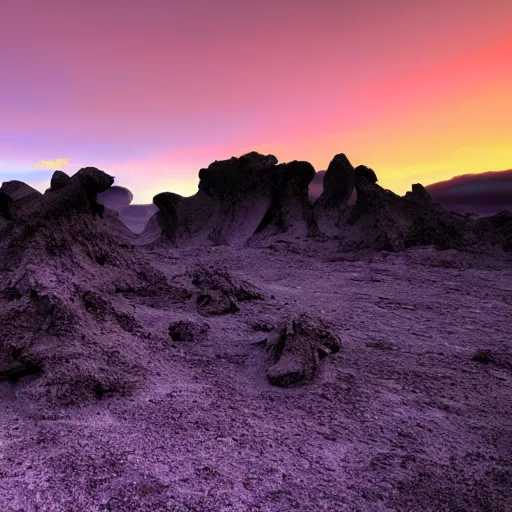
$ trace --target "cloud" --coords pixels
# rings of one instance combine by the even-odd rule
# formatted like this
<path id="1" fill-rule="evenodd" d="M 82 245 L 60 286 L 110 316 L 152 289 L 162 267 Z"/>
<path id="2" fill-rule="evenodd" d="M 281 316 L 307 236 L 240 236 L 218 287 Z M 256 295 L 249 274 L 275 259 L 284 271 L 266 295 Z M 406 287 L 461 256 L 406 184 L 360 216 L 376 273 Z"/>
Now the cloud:
<path id="1" fill-rule="evenodd" d="M 32 169 L 44 170 L 42 169 L 60 170 L 64 168 L 69 164 L 70 160 L 69 158 L 58 158 L 54 160 L 41 160 L 37 163 L 32 165 Z"/>
<path id="2" fill-rule="evenodd" d="M 119 212 L 125 208 L 131 203 L 133 199 L 133 195 L 131 191 L 125 187 L 119 186 L 113 186 L 104 192 L 98 194 L 98 201 L 110 209 L 115 210 Z"/>
<path id="3" fill-rule="evenodd" d="M 493 215 L 504 210 L 512 210 L 512 169 L 498 172 L 493 171 L 476 174 L 459 175 L 449 180 L 435 183 L 427 186 L 426 188 L 435 200 L 445 208 L 475 213 L 482 216 Z"/>

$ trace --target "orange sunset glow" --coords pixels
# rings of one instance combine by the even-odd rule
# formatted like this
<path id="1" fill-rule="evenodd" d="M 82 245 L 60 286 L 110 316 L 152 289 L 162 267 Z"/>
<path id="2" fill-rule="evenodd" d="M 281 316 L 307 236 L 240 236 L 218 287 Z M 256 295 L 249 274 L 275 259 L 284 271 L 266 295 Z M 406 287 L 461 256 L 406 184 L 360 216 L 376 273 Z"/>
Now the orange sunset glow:
<path id="1" fill-rule="evenodd" d="M 194 0 L 190 2 L 114 0 L 109 2 L 51 0 L 44 2 L 23 0 L 2 2 L 0 41 L 0 180 L 19 179 L 44 192 L 53 171 L 59 167 L 70 174 L 90 164 L 115 175 L 117 184 L 131 189 L 135 203 L 150 203 L 154 195 L 165 190 L 191 196 L 197 189 L 197 172 L 213 161 L 253 151 L 275 154 L 281 162 L 297 159 L 310 161 L 317 171 L 326 169 L 334 154 L 344 151 L 354 165 L 365 164 L 376 170 L 381 185 L 403 195 L 415 181 L 426 185 L 461 175 L 512 168 L 512 4 L 509 0 L 416 2 L 367 0 L 361 2 L 305 1 L 218 1 Z"/>

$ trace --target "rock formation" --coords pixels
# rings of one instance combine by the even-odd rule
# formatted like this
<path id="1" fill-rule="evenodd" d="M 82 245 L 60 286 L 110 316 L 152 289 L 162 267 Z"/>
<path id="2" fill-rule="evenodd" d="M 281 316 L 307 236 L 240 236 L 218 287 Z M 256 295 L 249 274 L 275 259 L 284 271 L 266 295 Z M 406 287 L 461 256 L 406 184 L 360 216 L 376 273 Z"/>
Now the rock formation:
<path id="1" fill-rule="evenodd" d="M 301 382 L 310 382 L 314 377 L 318 369 L 320 358 L 326 355 L 338 352 L 340 348 L 340 338 L 329 324 L 320 318 L 315 318 L 308 314 L 302 313 L 286 322 L 278 334 L 266 343 L 265 352 L 269 366 L 267 370 L 267 377 L 271 383 L 277 386 L 287 386 Z"/>
<path id="2" fill-rule="evenodd" d="M 355 173 L 352 165 L 344 153 L 340 153 L 333 158 L 323 178 L 323 191 L 319 198 L 314 202 L 314 210 L 316 223 L 320 232 L 328 235 L 332 235 L 338 232 L 346 216 L 348 203 L 354 189 L 355 181 Z"/>
<path id="3" fill-rule="evenodd" d="M 254 235 L 264 232 L 268 235 L 288 231 L 306 237 L 310 222 L 309 205 L 307 197 L 307 187 L 314 175 L 314 169 L 309 163 L 296 161 L 286 164 L 277 165 L 277 159 L 272 155 L 262 155 L 253 152 L 238 158 L 214 162 L 206 169 L 201 169 L 199 173 L 199 190 L 193 197 L 184 198 L 176 194 L 164 193 L 156 195 L 153 202 L 159 209 L 156 217 L 165 237 L 175 244 L 211 243 L 218 245 L 244 246 Z"/>
<path id="4" fill-rule="evenodd" d="M 23 210 L 38 202 L 42 195 L 41 193 L 21 181 L 13 180 L 12 181 L 4 182 L 0 188 L 0 194 L 2 194 L 2 198 L 0 198 L 0 208 L 6 208 L 10 211 L 1 210 L 4 215 L 0 214 L 5 218 L 10 217 L 10 220 L 14 220 Z M 7 200 L 8 196 L 12 201 Z"/>
<path id="5" fill-rule="evenodd" d="M 313 166 L 307 162 L 299 161 L 293 161 L 286 164 L 281 164 L 275 167 L 274 172 L 270 177 L 272 189 L 271 204 L 261 221 L 255 233 L 263 237 L 285 233 L 303 237 L 307 236 L 313 222 L 312 210 L 308 198 L 308 186 L 315 174 Z"/>
<path id="6" fill-rule="evenodd" d="M 499 248 L 506 252 L 512 252 L 512 213 L 508 211 L 505 211 L 490 217 L 486 217 L 476 220 L 474 224 L 474 233 L 475 237 L 479 242 L 481 244 Z"/>
<path id="7" fill-rule="evenodd" d="M 11 196 L 10 196 L 4 192 L 0 191 L 0 215 L 6 220 L 14 220 L 14 201 Z"/>
<path id="8" fill-rule="evenodd" d="M 341 244 L 341 250 L 365 249 L 369 248 L 397 252 L 413 246 L 424 245 L 434 245 L 441 249 L 453 248 L 462 249 L 472 244 L 470 225 L 465 217 L 445 211 L 431 199 L 424 187 L 418 184 L 413 186 L 413 190 L 402 197 L 380 187 L 376 182 L 375 173 L 370 169 L 360 167 L 356 175 L 357 201 L 351 212 L 347 222 L 351 227 L 346 232 Z"/>
<path id="9" fill-rule="evenodd" d="M 53 173 L 50 184 L 50 191 L 54 192 L 60 190 L 66 186 L 69 182 L 71 178 L 63 171 L 58 170 Z"/>

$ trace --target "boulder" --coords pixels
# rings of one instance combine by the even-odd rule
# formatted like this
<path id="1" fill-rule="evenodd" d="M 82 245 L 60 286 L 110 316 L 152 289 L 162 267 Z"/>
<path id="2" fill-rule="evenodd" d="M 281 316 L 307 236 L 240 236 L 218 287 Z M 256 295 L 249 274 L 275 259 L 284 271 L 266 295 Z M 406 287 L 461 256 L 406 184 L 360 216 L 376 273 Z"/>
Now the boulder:
<path id="1" fill-rule="evenodd" d="M 210 329 L 209 324 L 195 319 L 188 318 L 186 319 L 177 320 L 170 323 L 168 328 L 168 332 L 173 341 L 198 341 L 205 337 Z"/>
<path id="2" fill-rule="evenodd" d="M 289 319 L 275 336 L 266 342 L 265 353 L 268 366 L 267 371 L 267 377 L 271 384 L 278 386 L 287 386 L 302 382 L 312 382 L 318 370 L 320 358 L 339 351 L 341 343 L 339 337 L 336 333 L 334 327 L 322 319 L 303 313 Z"/>

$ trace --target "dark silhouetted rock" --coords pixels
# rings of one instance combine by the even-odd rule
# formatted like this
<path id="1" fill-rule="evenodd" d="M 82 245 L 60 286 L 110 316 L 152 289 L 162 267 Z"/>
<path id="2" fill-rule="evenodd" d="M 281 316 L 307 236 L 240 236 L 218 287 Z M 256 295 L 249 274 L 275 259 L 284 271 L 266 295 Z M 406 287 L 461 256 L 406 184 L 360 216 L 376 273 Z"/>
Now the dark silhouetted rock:
<path id="1" fill-rule="evenodd" d="M 344 153 L 335 156 L 330 163 L 323 180 L 323 192 L 319 199 L 327 208 L 338 208 L 346 205 L 353 191 L 355 182 L 354 168 Z"/>
<path id="2" fill-rule="evenodd" d="M 168 328 L 168 332 L 173 341 L 197 341 L 203 339 L 210 329 L 209 324 L 195 319 L 184 319 L 171 322 Z"/>
<path id="3" fill-rule="evenodd" d="M 114 183 L 114 178 L 99 169 L 91 167 L 81 169 L 65 183 L 63 179 L 60 183 L 61 188 L 57 190 L 53 190 L 49 193 L 41 197 L 40 201 L 27 210 L 27 216 L 33 216 L 37 210 L 38 217 L 50 217 L 54 218 L 75 213 L 92 213 L 93 215 L 102 213 L 104 208 L 97 203 L 97 194 L 105 191 Z"/>
<path id="4" fill-rule="evenodd" d="M 414 185 L 413 190 L 402 197 L 380 187 L 375 181 L 371 173 L 369 179 L 363 176 L 357 183 L 358 195 L 356 204 L 352 210 L 349 222 L 353 227 L 342 242 L 342 248 L 346 250 L 353 249 L 370 248 L 395 252 L 403 250 L 409 247 L 424 245 L 433 245 L 440 249 L 464 249 L 473 243 L 470 225 L 465 217 L 445 211 L 433 201 L 422 185 L 418 184 Z"/>
<path id="5" fill-rule="evenodd" d="M 340 153 L 333 158 L 323 178 L 323 191 L 319 198 L 314 202 L 314 214 L 316 225 L 321 233 L 329 235 L 333 235 L 338 232 L 341 225 L 346 218 L 348 202 L 354 189 L 355 180 L 354 169 L 352 165 L 344 153 Z"/>
<path id="6" fill-rule="evenodd" d="M 312 212 L 308 198 L 308 186 L 315 174 L 313 166 L 307 162 L 301 161 L 291 161 L 293 162 L 276 166 L 271 177 L 272 194 L 270 206 L 255 233 L 265 236 L 281 233 L 289 233 L 295 236 L 307 236 L 309 228 L 312 222 Z"/>
<path id="7" fill-rule="evenodd" d="M 53 173 L 50 184 L 50 191 L 56 191 L 60 190 L 66 186 L 67 186 L 71 179 L 69 175 L 62 171 L 58 170 Z"/>
<path id="8" fill-rule="evenodd" d="M 356 189 L 358 185 L 364 180 L 368 181 L 370 183 L 375 184 L 378 180 L 376 174 L 373 169 L 363 165 L 360 165 L 356 167 L 354 172 Z"/>
<path id="9" fill-rule="evenodd" d="M 3 193 L 10 197 L 13 201 L 10 206 L 10 214 L 13 219 L 23 215 L 23 211 L 38 203 L 42 195 L 41 193 L 30 186 L 20 181 L 13 180 L 11 181 L 3 182 L 0 188 L 0 193 Z"/>
<path id="10" fill-rule="evenodd" d="M 272 155 L 262 155 L 254 152 L 237 158 L 213 162 L 208 168 L 199 170 L 199 191 L 193 197 L 185 198 L 172 193 L 172 197 L 159 194 L 154 199 L 161 207 L 157 220 L 167 238 L 174 243 L 229 245 L 238 247 L 243 246 L 256 231 L 272 204 L 274 176 L 277 159 Z"/>
<path id="11" fill-rule="evenodd" d="M 312 381 L 318 369 L 320 357 L 340 351 L 340 338 L 334 331 L 333 327 L 323 320 L 303 313 L 289 320 L 276 337 L 267 342 L 265 350 L 267 359 L 270 365 L 267 370 L 267 377 L 272 384 L 278 386 L 288 386 L 296 383 Z"/>
<path id="12" fill-rule="evenodd" d="M 10 221 L 14 219 L 14 200 L 7 194 L 1 191 L 0 192 L 0 215 L 6 220 Z"/>

